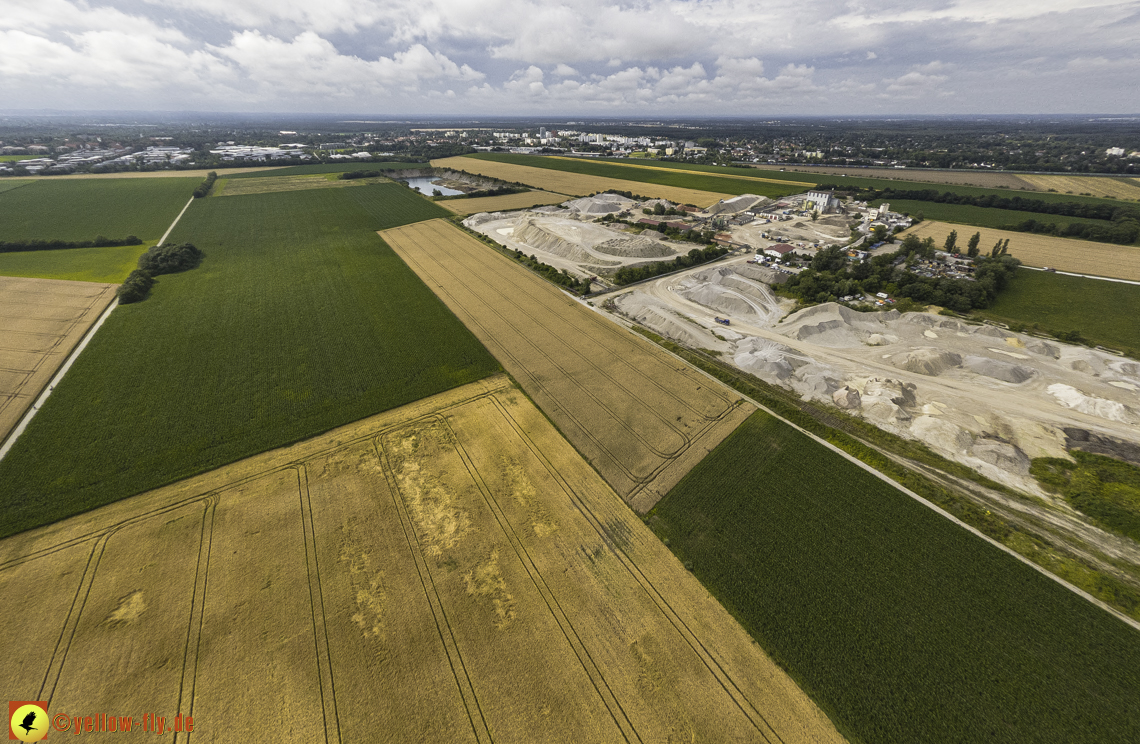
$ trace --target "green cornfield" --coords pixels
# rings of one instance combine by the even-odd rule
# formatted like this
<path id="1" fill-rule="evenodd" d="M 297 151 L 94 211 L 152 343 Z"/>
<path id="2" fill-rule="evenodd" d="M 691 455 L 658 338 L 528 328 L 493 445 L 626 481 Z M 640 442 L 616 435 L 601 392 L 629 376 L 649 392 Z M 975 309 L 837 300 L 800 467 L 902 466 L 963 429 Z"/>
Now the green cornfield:
<path id="1" fill-rule="evenodd" d="M 134 178 L 44 179 L 0 193 L 0 242 L 36 239 L 74 241 L 91 240 L 99 236 L 116 239 L 134 235 L 145 241 L 158 241 L 185 205 L 201 178 Z"/>
<path id="2" fill-rule="evenodd" d="M 198 269 L 160 277 L 148 300 L 116 308 L 0 466 L 0 537 L 41 525 L 253 455 L 481 378 L 500 370 L 494 358 L 377 235 L 376 230 L 450 214 L 401 185 L 381 184 L 353 188 L 251 195 L 226 199 L 196 199 L 169 240 L 194 243 L 206 255 Z"/>
<path id="3" fill-rule="evenodd" d="M 1140 734 L 1140 632 L 762 411 L 749 419 L 660 502 L 648 518 L 653 529 L 770 654 L 781 663 L 851 739 L 868 743 L 963 742 L 1136 742 Z"/>

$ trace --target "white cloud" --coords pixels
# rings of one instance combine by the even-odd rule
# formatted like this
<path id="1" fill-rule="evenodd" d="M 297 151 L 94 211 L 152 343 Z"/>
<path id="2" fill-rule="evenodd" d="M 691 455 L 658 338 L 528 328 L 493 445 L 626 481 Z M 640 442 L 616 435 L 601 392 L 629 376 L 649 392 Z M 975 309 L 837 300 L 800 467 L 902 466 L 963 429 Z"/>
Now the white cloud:
<path id="1" fill-rule="evenodd" d="M 309 0 L 5 0 L 0 17 L 0 91 L 10 106 L 74 106 L 93 98 L 114 105 L 225 108 L 295 108 L 424 112 L 424 105 L 454 111 L 453 95 L 472 113 L 547 111 L 689 113 L 825 113 L 896 104 L 896 112 L 938 113 L 932 100 L 951 91 L 970 89 L 972 111 L 1059 111 L 1076 104 L 1104 112 L 1135 108 L 1120 91 L 1140 73 L 1135 41 L 1140 33 L 1139 0 L 886 0 L 807 5 L 789 0 L 325 0 L 317 5 Z"/>

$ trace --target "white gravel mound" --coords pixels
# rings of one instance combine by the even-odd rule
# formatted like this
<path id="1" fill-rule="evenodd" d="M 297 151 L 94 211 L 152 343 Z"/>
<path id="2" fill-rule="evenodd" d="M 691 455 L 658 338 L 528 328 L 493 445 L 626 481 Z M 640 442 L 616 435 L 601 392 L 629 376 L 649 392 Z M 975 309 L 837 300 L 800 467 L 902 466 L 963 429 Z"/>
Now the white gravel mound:
<path id="1" fill-rule="evenodd" d="M 745 194 L 733 198 L 721 201 L 711 206 L 705 211 L 705 215 L 730 214 L 736 214 L 756 208 L 763 209 L 774 203 L 772 199 L 750 194 Z"/>
<path id="2" fill-rule="evenodd" d="M 575 242 L 560 234 L 550 227 L 538 224 L 534 218 L 524 218 L 514 229 L 512 236 L 515 240 L 536 249 L 555 255 L 579 262 L 587 262 L 595 259 L 585 251 Z"/>
<path id="3" fill-rule="evenodd" d="M 1047 390 L 1049 394 L 1053 395 L 1062 406 L 1095 416 L 1124 423 L 1129 423 L 1136 420 L 1129 408 L 1123 404 L 1119 402 L 1088 395 L 1071 386 L 1059 383 L 1048 386 Z"/>
<path id="4" fill-rule="evenodd" d="M 977 374 L 1010 383 L 1018 384 L 1023 383 L 1033 378 L 1038 373 L 1034 368 L 996 360 L 986 357 L 970 355 L 964 358 L 961 366 Z"/>
<path id="5" fill-rule="evenodd" d="M 925 347 L 897 354 L 890 358 L 891 364 L 900 369 L 929 376 L 937 376 L 948 369 L 960 366 L 963 358 L 957 353 L 932 347 Z"/>
<path id="6" fill-rule="evenodd" d="M 1022 451 L 1012 444 L 990 439 L 980 439 L 971 448 L 969 454 L 1004 471 L 1023 476 L 1028 476 L 1031 462 L 1029 457 Z"/>
<path id="7" fill-rule="evenodd" d="M 599 243 L 592 248 L 597 252 L 621 257 L 634 257 L 647 258 L 675 256 L 676 252 L 673 248 L 659 240 L 641 236 L 635 236 L 627 238 L 616 238 Z"/>
<path id="8" fill-rule="evenodd" d="M 916 438 L 933 447 L 943 451 L 965 456 L 973 445 L 973 438 L 968 431 L 949 421 L 929 415 L 924 415 L 916 418 L 911 425 L 911 432 Z"/>

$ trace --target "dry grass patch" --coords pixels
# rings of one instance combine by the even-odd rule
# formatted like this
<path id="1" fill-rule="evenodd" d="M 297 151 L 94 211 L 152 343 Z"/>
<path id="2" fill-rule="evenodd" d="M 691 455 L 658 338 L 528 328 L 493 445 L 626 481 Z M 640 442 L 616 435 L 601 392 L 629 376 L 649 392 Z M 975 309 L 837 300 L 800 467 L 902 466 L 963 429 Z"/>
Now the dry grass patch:
<path id="1" fill-rule="evenodd" d="M 68 355 L 114 298 L 115 284 L 24 278 L 0 277 L 0 442 L 4 441 L 12 429 L 39 395 Z"/>
<path id="2" fill-rule="evenodd" d="M 49 701 L 57 710 L 146 711 L 194 716 L 195 738 L 264 742 L 295 741 L 358 742 L 376 740 L 457 742 L 730 741 L 842 742 L 834 727 L 618 498 L 517 388 L 498 375 L 284 448 L 0 542 L 0 627 L 9 648 L 0 666 L 12 688 Z M 36 623 L 27 621 L 27 598 L 35 597 Z"/>
<path id="3" fill-rule="evenodd" d="M 531 191 L 521 193 L 498 196 L 467 199 L 454 199 L 438 201 L 437 204 L 461 216 L 465 216 L 481 212 L 512 211 L 537 206 L 557 204 L 567 200 L 567 196 L 543 191 Z"/>
<path id="4" fill-rule="evenodd" d="M 1009 253 L 1030 266 L 1049 267 L 1068 272 L 1140 281 L 1140 248 L 1017 232 L 952 224 L 934 221 L 925 221 L 903 233 L 913 233 L 922 238 L 932 237 L 940 247 L 951 230 L 958 230 L 960 243 L 976 231 L 981 231 L 980 248 L 987 252 L 999 240 L 1009 239 Z"/>
<path id="5" fill-rule="evenodd" d="M 447 222 L 435 220 L 381 232 L 382 237 L 472 331 L 622 497 L 641 513 L 647 511 L 754 409 L 737 394 L 705 378 L 654 345 L 599 316 L 557 288 Z"/>
<path id="6" fill-rule="evenodd" d="M 1050 175 L 1025 175 L 1020 177 L 1034 186 L 1037 190 L 1046 191 L 1052 190 L 1064 194 L 1085 194 L 1097 197 L 1110 197 L 1127 200 L 1140 200 L 1140 184 L 1131 183 L 1133 179 Z"/>
<path id="7" fill-rule="evenodd" d="M 450 168 L 511 182 L 516 182 L 547 191 L 574 196 L 583 196 L 594 193 L 613 190 L 630 192 L 649 197 L 666 199 L 672 202 L 707 207 L 723 199 L 733 198 L 733 195 L 640 182 L 585 175 L 542 168 L 536 168 L 460 156 L 432 161 L 431 166 L 439 168 Z"/>

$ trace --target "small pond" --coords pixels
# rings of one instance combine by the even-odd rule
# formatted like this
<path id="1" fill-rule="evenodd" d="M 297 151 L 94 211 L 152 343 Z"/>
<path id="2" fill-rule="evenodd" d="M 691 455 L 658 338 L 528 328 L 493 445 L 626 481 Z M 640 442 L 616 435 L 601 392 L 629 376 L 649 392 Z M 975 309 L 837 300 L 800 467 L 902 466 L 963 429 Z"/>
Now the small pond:
<path id="1" fill-rule="evenodd" d="M 434 190 L 439 190 L 445 196 L 458 195 L 464 192 L 438 185 L 433 184 L 432 181 L 438 179 L 431 177 L 413 177 L 399 180 L 407 182 L 411 187 L 421 193 L 429 196 L 433 195 Z"/>

